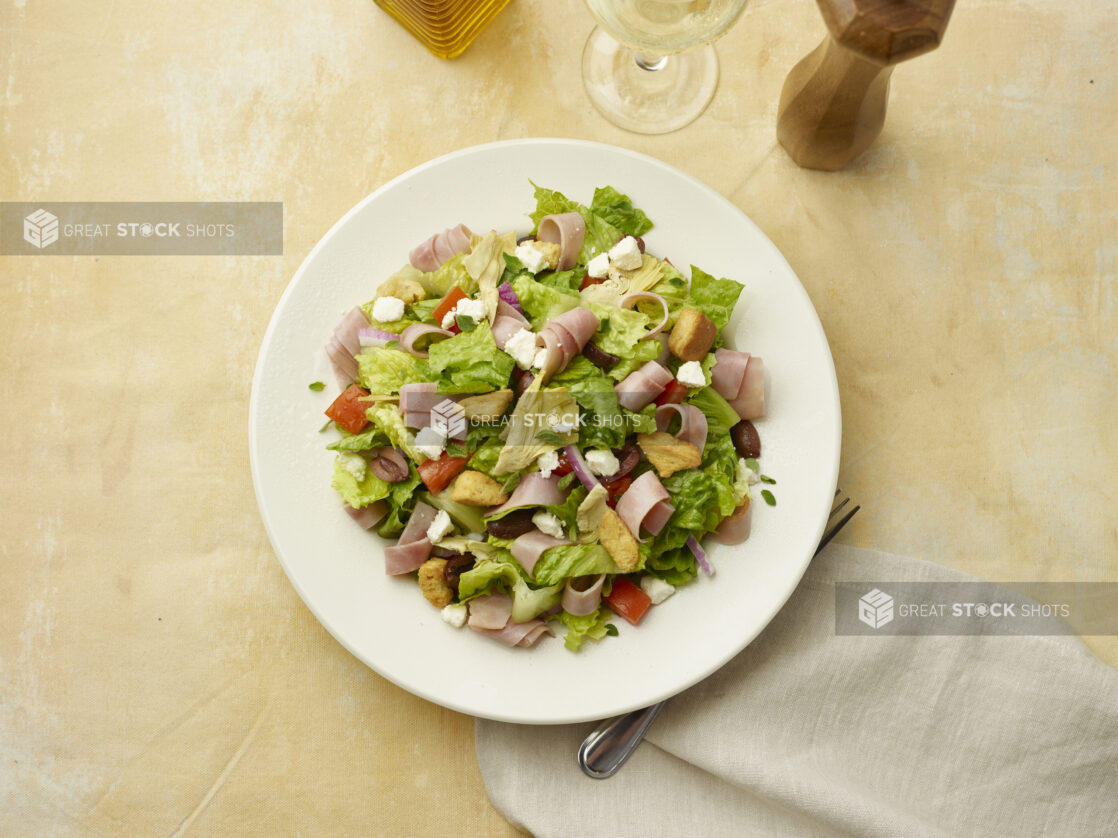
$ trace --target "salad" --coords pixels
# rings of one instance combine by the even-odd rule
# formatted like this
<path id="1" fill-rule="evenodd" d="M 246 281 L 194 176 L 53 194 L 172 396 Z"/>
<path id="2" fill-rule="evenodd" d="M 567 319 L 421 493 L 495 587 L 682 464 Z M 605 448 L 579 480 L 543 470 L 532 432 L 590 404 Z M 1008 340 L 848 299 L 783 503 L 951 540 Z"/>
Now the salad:
<path id="1" fill-rule="evenodd" d="M 372 300 L 346 314 L 326 348 L 343 391 L 325 412 L 341 436 L 327 446 L 335 455 L 332 484 L 355 522 L 394 542 L 384 550 L 386 573 L 412 578 L 449 625 L 477 630 L 507 645 L 527 647 L 562 630 L 566 647 L 576 652 L 584 642 L 618 634 L 614 615 L 638 626 L 647 613 L 700 573 L 714 574 L 700 539 L 736 544 L 748 537 L 753 493 L 773 479 L 759 473 L 760 439 L 752 420 L 765 414 L 762 358 L 724 346 L 724 331 L 744 286 L 691 266 L 688 277 L 665 258 L 647 252 L 642 237 L 653 223 L 627 196 L 608 186 L 596 189 L 588 206 L 536 185 L 530 232 L 474 232 L 462 225 L 434 234 L 410 251 L 409 263 L 381 283 Z M 761 490 L 766 503 L 776 503 L 770 489 Z"/>

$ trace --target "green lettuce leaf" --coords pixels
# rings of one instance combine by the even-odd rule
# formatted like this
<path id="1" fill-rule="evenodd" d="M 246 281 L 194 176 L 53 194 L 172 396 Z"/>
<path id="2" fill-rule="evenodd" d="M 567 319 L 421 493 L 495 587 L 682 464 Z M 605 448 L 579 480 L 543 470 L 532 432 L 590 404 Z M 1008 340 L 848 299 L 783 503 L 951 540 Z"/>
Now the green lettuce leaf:
<path id="1" fill-rule="evenodd" d="M 526 274 L 514 277 L 511 286 L 518 297 L 525 314 L 529 318 L 533 330 L 538 332 L 551 319 L 566 311 L 576 307 L 581 303 L 577 294 L 540 283 Z"/>
<path id="2" fill-rule="evenodd" d="M 421 499 L 436 509 L 446 511 L 453 521 L 470 533 L 485 533 L 485 526 L 482 509 L 452 500 L 450 487 L 436 496 L 428 492 L 421 493 Z"/>
<path id="3" fill-rule="evenodd" d="M 327 445 L 327 449 L 342 452 L 354 452 L 368 450 L 386 445 L 389 441 L 386 435 L 374 425 L 372 428 L 356 435 L 343 432 L 343 437 Z"/>
<path id="4" fill-rule="evenodd" d="M 343 465 L 342 454 L 335 458 L 334 474 L 332 480 L 332 485 L 346 503 L 355 508 L 361 508 L 382 499 L 387 499 L 398 509 L 411 499 L 420 478 L 413 465 L 410 469 L 409 476 L 403 480 L 393 483 L 388 483 L 378 478 L 370 469 L 366 468 L 364 478 L 358 481 Z"/>
<path id="5" fill-rule="evenodd" d="M 711 387 L 704 387 L 691 391 L 685 401 L 700 408 L 706 416 L 708 424 L 708 439 L 715 436 L 728 434 L 730 428 L 739 422 L 740 418 L 732 406 L 719 394 Z"/>
<path id="6" fill-rule="evenodd" d="M 428 458 L 419 452 L 414 446 L 413 441 L 404 425 L 404 421 L 395 405 L 385 404 L 373 407 L 366 411 L 366 418 L 379 430 L 386 436 L 391 444 L 400 449 L 414 462 L 419 463 Z"/>
<path id="7" fill-rule="evenodd" d="M 462 602 L 496 590 L 506 590 L 513 599 L 512 622 L 521 623 L 526 622 L 558 604 L 562 594 L 563 584 L 557 584 L 534 588 L 525 580 L 510 554 L 507 559 L 503 557 L 481 559 L 468 571 L 462 574 L 459 581 L 459 597 Z"/>
<path id="8" fill-rule="evenodd" d="M 439 393 L 480 393 L 502 388 L 507 384 L 515 363 L 512 358 L 497 349 L 488 322 L 482 321 L 476 328 L 434 344 L 429 349 L 428 365 L 432 371 L 439 374 Z"/>
<path id="9" fill-rule="evenodd" d="M 738 298 L 744 288 L 742 284 L 730 279 L 723 278 L 717 279 L 698 268 L 691 265 L 691 290 L 685 303 L 701 311 L 715 323 L 720 331 L 727 326 Z"/>
<path id="10" fill-rule="evenodd" d="M 384 347 L 372 347 L 364 350 L 356 356 L 359 370 L 359 382 L 373 395 L 386 395 L 399 392 L 400 386 L 410 383 L 434 381 L 436 377 L 423 359 L 417 358 L 397 349 Z"/>
<path id="11" fill-rule="evenodd" d="M 585 640 L 599 641 L 607 635 L 607 625 L 612 613 L 603 607 L 599 607 L 596 611 L 584 616 L 576 616 L 564 611 L 559 612 L 555 618 L 566 626 L 567 630 L 564 640 L 564 645 L 568 649 L 577 653 Z"/>
<path id="12" fill-rule="evenodd" d="M 623 234 L 621 230 L 613 225 L 608 218 L 595 212 L 590 208 L 571 200 L 559 192 L 534 185 L 537 204 L 536 210 L 530 216 L 534 223 L 533 235 L 541 219 L 546 215 L 570 212 L 578 212 L 583 218 L 586 228 L 586 232 L 578 263 L 585 265 L 595 256 L 609 249 Z"/>
<path id="13" fill-rule="evenodd" d="M 533 575 L 538 583 L 550 585 L 563 582 L 566 578 L 603 573 L 617 574 L 621 571 L 602 545 L 596 544 L 584 544 L 563 545 L 550 548 L 544 552 L 535 566 Z"/>
<path id="14" fill-rule="evenodd" d="M 633 207 L 631 199 L 610 186 L 596 188 L 590 208 L 591 212 L 601 217 L 623 233 L 636 236 L 642 235 L 653 227 L 652 223 L 644 212 Z"/>

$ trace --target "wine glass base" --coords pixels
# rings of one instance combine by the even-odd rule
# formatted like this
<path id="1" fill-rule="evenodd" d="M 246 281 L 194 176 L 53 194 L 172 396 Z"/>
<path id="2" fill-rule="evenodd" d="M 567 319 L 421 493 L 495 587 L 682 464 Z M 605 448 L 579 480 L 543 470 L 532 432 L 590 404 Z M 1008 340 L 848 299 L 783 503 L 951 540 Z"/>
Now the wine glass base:
<path id="1" fill-rule="evenodd" d="M 713 46 L 708 44 L 678 54 L 646 58 L 619 43 L 600 28 L 595 28 L 586 42 L 582 58 L 583 82 L 592 104 L 610 122 L 629 131 L 645 134 L 663 134 L 682 128 L 698 117 L 706 108 L 716 91 L 719 75 L 717 56 Z"/>

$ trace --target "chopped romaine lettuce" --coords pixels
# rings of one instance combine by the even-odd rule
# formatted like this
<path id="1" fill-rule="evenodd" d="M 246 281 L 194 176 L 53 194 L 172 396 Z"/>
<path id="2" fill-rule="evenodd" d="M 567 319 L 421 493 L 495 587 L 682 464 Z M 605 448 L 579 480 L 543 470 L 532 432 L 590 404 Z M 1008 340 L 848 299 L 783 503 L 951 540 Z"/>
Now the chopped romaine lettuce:
<path id="1" fill-rule="evenodd" d="M 560 611 L 555 618 L 568 628 L 564 638 L 564 644 L 567 649 L 576 652 L 581 648 L 583 642 L 588 639 L 598 641 L 607 635 L 607 625 L 612 613 L 607 609 L 600 606 L 597 610 L 588 615 L 582 616 L 573 615 L 565 611 Z"/>
<path id="2" fill-rule="evenodd" d="M 555 584 L 568 578 L 602 573 L 613 574 L 621 572 L 601 543 L 562 545 L 550 548 L 542 554 L 534 569 L 534 577 L 540 584 Z"/>
<path id="3" fill-rule="evenodd" d="M 428 364 L 431 371 L 438 374 L 439 392 L 451 394 L 487 392 L 504 387 L 508 382 L 515 363 L 511 357 L 498 350 L 488 323 L 483 321 L 472 330 L 438 342 L 430 346 Z"/>
<path id="4" fill-rule="evenodd" d="M 426 362 L 394 348 L 378 347 L 371 347 L 364 350 L 356 356 L 359 370 L 359 381 L 372 395 L 385 395 L 397 393 L 404 384 L 433 381 L 437 378 L 432 372 Z"/>

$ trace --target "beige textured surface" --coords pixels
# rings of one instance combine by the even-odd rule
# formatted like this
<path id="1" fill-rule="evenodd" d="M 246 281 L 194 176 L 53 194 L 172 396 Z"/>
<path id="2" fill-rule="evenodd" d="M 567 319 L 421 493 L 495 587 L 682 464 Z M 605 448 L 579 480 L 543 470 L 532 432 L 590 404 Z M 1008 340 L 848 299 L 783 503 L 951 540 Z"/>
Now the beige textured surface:
<path id="1" fill-rule="evenodd" d="M 721 45 L 725 76 L 714 106 L 697 124 L 666 138 L 635 137 L 609 127 L 590 109 L 578 84 L 579 54 L 590 20 L 576 0 L 515 0 L 456 63 L 435 60 L 371 2 L 87 4 L 20 0 L 2 7 L 0 197 L 10 200 L 283 200 L 286 226 L 283 258 L 0 258 L 1 425 L 7 430 L 0 456 L 0 833 L 9 834 L 272 834 L 457 835 L 514 833 L 487 802 L 474 759 L 471 720 L 409 696 L 359 665 L 320 628 L 286 581 L 258 522 L 247 465 L 247 398 L 257 346 L 281 290 L 311 246 L 347 208 L 381 183 L 430 157 L 477 142 L 521 136 L 573 136 L 613 142 L 658 156 L 716 186 L 753 217 L 785 253 L 813 298 L 832 343 L 844 405 L 843 483 L 865 506 L 843 541 L 926 558 L 994 579 L 1118 579 L 1118 422 L 1118 262 L 1115 155 L 1118 23 L 1108 2 L 960 2 L 941 50 L 897 68 L 885 134 L 856 167 L 833 176 L 797 170 L 774 143 L 775 108 L 784 74 L 823 34 L 810 0 L 757 0 Z M 1110 665 L 1118 665 L 1118 642 L 1087 640 Z"/>

